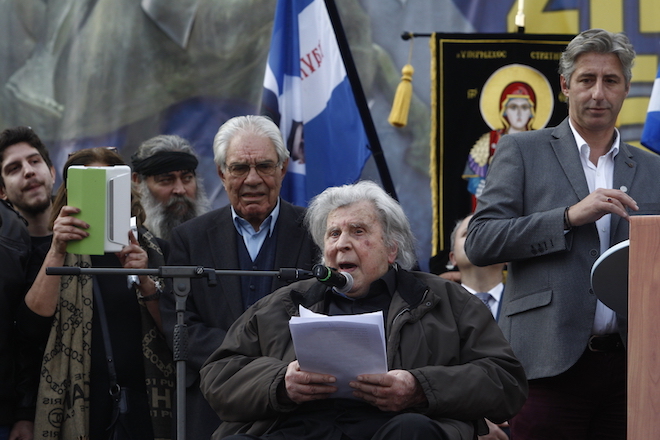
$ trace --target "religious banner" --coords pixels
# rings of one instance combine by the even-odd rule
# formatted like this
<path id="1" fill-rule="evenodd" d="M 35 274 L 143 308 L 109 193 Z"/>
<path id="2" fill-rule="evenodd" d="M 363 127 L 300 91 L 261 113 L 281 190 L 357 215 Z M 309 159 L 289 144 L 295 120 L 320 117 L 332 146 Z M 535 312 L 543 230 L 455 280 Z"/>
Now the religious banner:
<path id="1" fill-rule="evenodd" d="M 492 34 L 438 34 L 431 37 L 432 116 L 431 149 L 431 182 L 434 217 L 432 271 L 438 273 L 443 272 L 450 248 L 450 235 L 457 220 L 471 213 L 476 205 L 476 199 L 482 190 L 490 162 L 500 136 L 521 131 L 534 130 L 556 125 L 567 116 L 567 107 L 559 84 L 558 61 L 572 35 Z"/>

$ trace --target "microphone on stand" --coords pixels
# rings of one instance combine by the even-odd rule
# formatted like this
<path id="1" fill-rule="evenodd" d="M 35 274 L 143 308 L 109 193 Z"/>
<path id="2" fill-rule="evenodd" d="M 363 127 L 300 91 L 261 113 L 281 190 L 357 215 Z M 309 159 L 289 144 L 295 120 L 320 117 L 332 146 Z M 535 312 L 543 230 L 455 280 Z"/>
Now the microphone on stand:
<path id="1" fill-rule="evenodd" d="M 337 269 L 318 264 L 312 268 L 313 275 L 322 283 L 334 288 L 338 292 L 344 294 L 348 293 L 353 286 L 353 278 L 350 273 L 337 271 Z"/>

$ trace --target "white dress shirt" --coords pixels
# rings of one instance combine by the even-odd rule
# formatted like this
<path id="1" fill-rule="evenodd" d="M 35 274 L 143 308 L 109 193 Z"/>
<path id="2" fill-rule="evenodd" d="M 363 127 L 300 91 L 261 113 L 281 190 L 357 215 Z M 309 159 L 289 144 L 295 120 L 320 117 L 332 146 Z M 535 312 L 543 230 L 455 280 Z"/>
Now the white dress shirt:
<path id="1" fill-rule="evenodd" d="M 504 283 L 499 283 L 494 287 L 487 292 L 491 295 L 491 297 L 487 305 L 492 313 L 494 318 L 497 319 L 498 312 L 502 298 L 504 287 Z M 461 285 L 469 292 L 473 294 L 478 293 L 474 289 L 464 284 Z"/>
<path id="2" fill-rule="evenodd" d="M 614 159 L 619 152 L 620 134 L 615 127 L 615 139 L 609 152 L 604 155 L 599 157 L 597 166 L 589 160 L 590 148 L 586 142 L 574 128 L 569 119 L 569 124 L 575 138 L 590 194 L 599 188 L 612 189 L 613 183 Z M 605 334 L 616 333 L 618 329 L 615 312 L 598 300 L 592 331 L 593 334 Z M 611 214 L 607 214 L 596 221 L 596 225 L 600 241 L 600 254 L 604 253 L 610 246 L 610 236 Z"/>

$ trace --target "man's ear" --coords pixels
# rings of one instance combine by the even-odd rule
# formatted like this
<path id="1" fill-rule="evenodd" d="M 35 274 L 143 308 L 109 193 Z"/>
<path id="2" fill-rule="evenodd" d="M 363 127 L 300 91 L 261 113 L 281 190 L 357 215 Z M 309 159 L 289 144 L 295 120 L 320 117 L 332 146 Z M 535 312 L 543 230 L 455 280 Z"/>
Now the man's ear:
<path id="1" fill-rule="evenodd" d="M 7 200 L 7 194 L 6 194 L 4 185 L 0 185 L 0 199 Z"/>
<path id="2" fill-rule="evenodd" d="M 393 264 L 396 260 L 398 253 L 398 244 L 395 243 L 391 248 L 388 253 L 388 262 L 389 264 Z"/>
<path id="3" fill-rule="evenodd" d="M 452 264 L 455 268 L 456 266 L 456 262 L 455 255 L 453 251 L 450 251 L 449 256 L 449 260 L 450 264 Z"/>
<path id="4" fill-rule="evenodd" d="M 569 85 L 563 75 L 560 75 L 560 82 L 561 90 L 565 97 L 568 98 L 569 94 Z"/>
<path id="5" fill-rule="evenodd" d="M 217 172 L 219 176 L 223 183 L 224 185 L 225 179 L 225 174 L 222 170 L 222 167 L 219 165 L 217 165 Z"/>
<path id="6" fill-rule="evenodd" d="M 288 168 L 289 158 L 288 158 L 283 162 L 282 169 L 282 176 L 283 178 L 286 174 Z"/>
<path id="7" fill-rule="evenodd" d="M 142 179 L 140 177 L 139 173 L 135 172 L 132 172 L 132 182 L 136 184 L 137 184 L 141 183 Z"/>

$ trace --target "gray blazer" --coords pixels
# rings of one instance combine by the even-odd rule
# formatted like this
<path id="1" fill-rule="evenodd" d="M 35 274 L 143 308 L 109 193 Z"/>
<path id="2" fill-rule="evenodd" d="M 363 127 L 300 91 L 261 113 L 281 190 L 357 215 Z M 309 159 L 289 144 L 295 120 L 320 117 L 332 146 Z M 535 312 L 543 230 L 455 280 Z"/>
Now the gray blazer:
<path id="1" fill-rule="evenodd" d="M 236 276 L 219 276 L 216 287 L 210 287 L 205 279 L 192 279 L 191 291 L 187 299 L 185 317 L 189 338 L 186 382 L 187 390 L 187 438 L 210 438 L 211 433 L 218 427 L 220 420 L 203 397 L 199 389 L 199 370 L 208 357 L 220 346 L 230 326 L 243 312 L 240 278 Z M 172 231 L 171 250 L 167 263 L 171 266 L 184 265 L 202 266 L 207 268 L 236 270 L 240 268 L 237 246 L 237 234 L 232 218 L 230 206 L 228 205 L 186 222 Z M 280 199 L 280 211 L 277 223 L 277 240 L 274 270 L 281 268 L 297 268 L 309 270 L 320 256 L 318 248 L 314 244 L 303 223 L 305 209 Z M 172 347 L 173 330 L 176 323 L 176 308 L 174 294 L 166 292 L 161 298 L 160 305 L 163 326 L 168 342 Z M 273 278 L 272 287 L 273 291 L 287 283 Z"/>
<path id="2" fill-rule="evenodd" d="M 530 379 L 554 376 L 569 369 L 584 352 L 591 333 L 597 300 L 590 288 L 590 270 L 601 253 L 595 222 L 575 228 L 565 234 L 563 224 L 564 209 L 587 197 L 589 191 L 575 141 L 566 119 L 557 127 L 505 136 L 499 141 L 487 179 L 474 216 L 470 223 L 465 247 L 467 255 L 474 264 L 485 265 L 501 262 L 509 262 L 507 293 L 504 298 L 499 323 Z M 614 166 L 613 189 L 626 188 L 629 195 L 636 200 L 640 209 L 630 215 L 660 214 L 660 157 L 622 142 Z M 629 223 L 618 216 L 612 215 L 610 246 L 629 238 Z M 619 327 L 625 342 L 627 326 L 626 318 L 619 316 Z"/>

